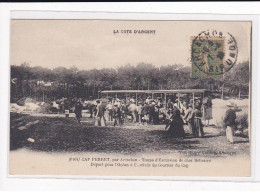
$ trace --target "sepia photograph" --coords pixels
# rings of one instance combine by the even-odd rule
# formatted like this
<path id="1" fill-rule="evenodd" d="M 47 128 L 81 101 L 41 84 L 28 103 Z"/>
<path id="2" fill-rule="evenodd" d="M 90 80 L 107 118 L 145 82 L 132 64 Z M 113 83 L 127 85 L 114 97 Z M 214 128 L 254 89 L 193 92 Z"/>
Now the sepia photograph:
<path id="1" fill-rule="evenodd" d="M 251 172 L 251 63 L 252 21 L 162 20 L 137 20 L 75 19 L 71 20 L 39 19 L 11 19 L 10 31 L 10 112 L 9 175 L 43 175 L 108 176 L 166 176 L 251 177 Z"/>

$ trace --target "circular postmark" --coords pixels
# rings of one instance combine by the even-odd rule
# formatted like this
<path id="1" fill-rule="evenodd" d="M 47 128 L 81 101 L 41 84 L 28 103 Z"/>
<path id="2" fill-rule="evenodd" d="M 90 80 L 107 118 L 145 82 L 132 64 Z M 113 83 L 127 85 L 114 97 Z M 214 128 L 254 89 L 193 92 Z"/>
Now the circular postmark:
<path id="1" fill-rule="evenodd" d="M 207 75 L 215 76 L 216 75 L 221 75 L 230 70 L 235 64 L 237 60 L 238 51 L 236 39 L 229 33 L 225 33 L 221 31 L 213 30 L 206 30 L 208 31 L 203 31 L 196 36 L 191 38 L 192 43 L 191 44 L 191 51 L 192 71 L 192 75 L 201 77 L 206 74 Z"/>

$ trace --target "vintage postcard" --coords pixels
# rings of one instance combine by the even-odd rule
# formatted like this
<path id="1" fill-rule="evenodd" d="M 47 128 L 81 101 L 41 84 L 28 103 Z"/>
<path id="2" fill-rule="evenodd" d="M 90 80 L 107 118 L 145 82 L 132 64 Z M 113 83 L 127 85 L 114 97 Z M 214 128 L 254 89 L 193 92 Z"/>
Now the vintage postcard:
<path id="1" fill-rule="evenodd" d="M 144 20 L 73 19 L 67 20 L 11 19 L 10 70 L 10 138 L 9 175 L 63 175 L 67 176 L 74 175 L 88 177 L 94 176 L 151 177 L 161 176 L 168 177 L 178 176 L 237 177 L 251 177 L 251 137 L 250 133 L 251 87 L 251 21 L 216 21 Z"/>

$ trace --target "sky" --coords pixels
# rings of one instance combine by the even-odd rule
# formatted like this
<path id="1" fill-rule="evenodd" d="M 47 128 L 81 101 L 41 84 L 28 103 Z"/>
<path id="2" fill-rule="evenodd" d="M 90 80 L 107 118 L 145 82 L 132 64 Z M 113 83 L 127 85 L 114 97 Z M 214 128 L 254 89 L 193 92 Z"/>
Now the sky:
<path id="1" fill-rule="evenodd" d="M 225 32 L 229 32 L 236 39 L 238 48 L 238 63 L 245 61 L 250 59 L 250 46 L 251 22 L 228 22 L 206 21 L 146 21 L 100 20 L 11 20 L 11 40 L 10 61 L 11 65 L 19 65 L 26 62 L 33 66 L 39 66 L 52 69 L 56 67 L 64 67 L 68 68 L 74 66 L 81 70 L 108 68 L 116 68 L 127 64 L 136 65 L 141 62 L 150 63 L 158 67 L 165 65 L 177 64 L 181 64 L 185 66 L 190 66 L 191 48 L 191 36 L 197 36 L 201 31 L 208 30 L 215 30 Z M 148 34 L 140 33 L 134 33 L 134 30 L 155 30 L 155 33 Z M 132 33 L 120 33 L 125 30 L 132 30 Z M 118 29 L 119 33 L 114 34 Z"/>

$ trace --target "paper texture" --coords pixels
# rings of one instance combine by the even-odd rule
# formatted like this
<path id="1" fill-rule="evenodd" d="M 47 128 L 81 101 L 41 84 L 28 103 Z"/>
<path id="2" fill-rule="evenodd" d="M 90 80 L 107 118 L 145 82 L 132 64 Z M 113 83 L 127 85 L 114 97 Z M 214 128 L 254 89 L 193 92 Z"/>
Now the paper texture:
<path id="1" fill-rule="evenodd" d="M 10 92 L 10 140 L 9 171 L 10 175 L 51 175 L 116 176 L 176 176 L 251 177 L 250 129 L 251 37 L 251 21 L 143 21 L 119 20 L 11 20 L 11 52 L 10 61 L 11 69 Z"/>

